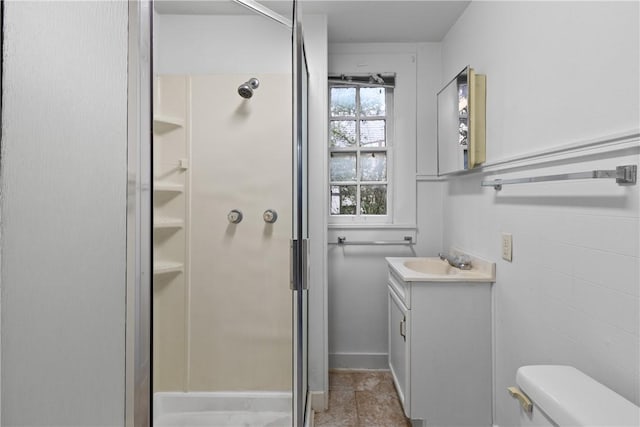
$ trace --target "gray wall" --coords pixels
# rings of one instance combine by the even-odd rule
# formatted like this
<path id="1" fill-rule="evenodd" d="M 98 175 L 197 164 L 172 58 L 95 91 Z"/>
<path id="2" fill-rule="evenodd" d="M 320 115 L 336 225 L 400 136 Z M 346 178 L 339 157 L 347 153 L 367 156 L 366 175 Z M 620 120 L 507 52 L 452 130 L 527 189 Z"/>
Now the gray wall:
<path id="1" fill-rule="evenodd" d="M 125 300 L 125 248 L 127 109 L 127 2 L 5 2 L 5 41 L 3 134 L 2 143 L 2 255 L 1 276 L 2 424 L 6 426 L 24 425 L 111 426 L 124 424 Z"/>

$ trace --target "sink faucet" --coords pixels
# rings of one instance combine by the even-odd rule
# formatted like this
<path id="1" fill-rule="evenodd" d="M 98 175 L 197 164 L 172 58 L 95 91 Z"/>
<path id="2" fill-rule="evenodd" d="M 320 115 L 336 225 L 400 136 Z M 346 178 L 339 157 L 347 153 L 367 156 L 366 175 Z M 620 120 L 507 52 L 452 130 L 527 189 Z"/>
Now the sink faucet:
<path id="1" fill-rule="evenodd" d="M 437 254 L 441 260 L 446 261 L 452 266 L 459 269 L 464 270 L 470 270 L 472 267 L 470 258 L 466 255 L 457 255 L 453 256 L 444 254 L 442 253 Z"/>

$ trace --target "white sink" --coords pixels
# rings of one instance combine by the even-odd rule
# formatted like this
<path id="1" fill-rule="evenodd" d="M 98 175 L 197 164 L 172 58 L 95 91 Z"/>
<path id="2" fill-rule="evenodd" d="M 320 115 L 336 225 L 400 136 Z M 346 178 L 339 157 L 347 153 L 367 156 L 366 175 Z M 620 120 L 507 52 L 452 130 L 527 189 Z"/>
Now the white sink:
<path id="1" fill-rule="evenodd" d="M 469 270 L 463 270 L 453 267 L 446 261 L 442 260 L 438 257 L 410 257 L 406 258 L 394 257 L 387 257 L 386 259 L 391 269 L 403 280 L 407 282 L 495 282 L 495 264 L 477 257 L 470 256 L 472 268 Z"/>
<path id="2" fill-rule="evenodd" d="M 403 262 L 403 265 L 407 268 L 416 272 L 434 275 L 448 275 L 457 274 L 460 270 L 452 266 L 446 261 L 442 260 L 439 258 L 414 258 Z"/>

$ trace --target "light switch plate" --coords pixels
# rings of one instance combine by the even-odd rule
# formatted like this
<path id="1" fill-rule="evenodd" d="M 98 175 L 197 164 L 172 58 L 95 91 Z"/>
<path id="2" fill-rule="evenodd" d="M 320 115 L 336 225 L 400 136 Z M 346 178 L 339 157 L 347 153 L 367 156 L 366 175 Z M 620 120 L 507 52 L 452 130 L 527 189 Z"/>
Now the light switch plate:
<path id="1" fill-rule="evenodd" d="M 502 251 L 502 258 L 507 261 L 511 262 L 512 260 L 512 234 L 510 233 L 502 233 L 502 241 L 501 245 Z"/>

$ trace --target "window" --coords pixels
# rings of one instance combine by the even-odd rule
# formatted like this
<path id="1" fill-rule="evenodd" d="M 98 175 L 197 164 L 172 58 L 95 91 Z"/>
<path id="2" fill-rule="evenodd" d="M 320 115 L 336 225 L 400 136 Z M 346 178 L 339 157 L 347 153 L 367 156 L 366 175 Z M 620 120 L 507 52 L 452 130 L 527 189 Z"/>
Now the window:
<path id="1" fill-rule="evenodd" d="M 384 223 L 390 217 L 390 144 L 392 109 L 392 85 L 368 85 L 360 83 L 351 85 L 346 82 L 330 85 L 329 154 L 330 184 L 330 214 L 332 218 L 348 218 L 352 220 L 364 219 L 370 215 Z"/>

